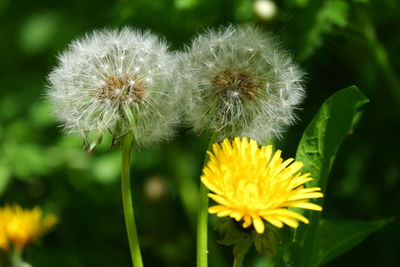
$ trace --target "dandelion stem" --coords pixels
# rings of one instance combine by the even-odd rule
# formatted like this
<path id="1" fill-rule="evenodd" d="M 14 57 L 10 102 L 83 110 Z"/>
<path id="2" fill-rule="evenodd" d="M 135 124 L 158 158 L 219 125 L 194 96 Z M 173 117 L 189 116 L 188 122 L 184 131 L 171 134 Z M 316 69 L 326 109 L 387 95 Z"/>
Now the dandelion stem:
<path id="1" fill-rule="evenodd" d="M 198 198 L 198 207 L 197 230 L 197 267 L 207 267 L 208 265 L 208 205 L 208 194 L 209 190 L 207 188 L 204 184 L 200 183 L 200 188 Z M 207 149 L 209 151 L 216 139 L 215 133 L 210 139 L 209 145 Z M 203 168 L 207 163 L 209 158 L 208 153 L 204 160 Z"/>
<path id="2" fill-rule="evenodd" d="M 125 220 L 129 243 L 132 262 L 134 267 L 143 267 L 143 264 L 140 249 L 137 231 L 136 229 L 134 213 L 132 202 L 132 197 L 130 179 L 130 172 L 131 154 L 133 141 L 133 137 L 131 133 L 127 133 L 123 140 L 122 153 L 121 188 L 122 186 L 122 197 L 123 205 Z"/>
<path id="3" fill-rule="evenodd" d="M 377 35 L 376 30 L 370 17 L 365 9 L 356 9 L 357 11 L 358 18 L 361 24 L 361 32 L 366 40 L 367 41 L 367 45 L 375 61 L 381 72 L 382 77 L 397 103 L 400 104 L 400 81 L 399 77 L 394 68 L 391 62 L 390 57 L 387 52 L 384 46 L 380 41 Z"/>
<path id="4" fill-rule="evenodd" d="M 242 267 L 243 265 L 243 264 L 245 253 L 240 253 L 234 257 L 233 267 Z"/>
<path id="5" fill-rule="evenodd" d="M 31 265 L 23 261 L 21 253 L 22 252 L 17 249 L 15 249 L 12 251 L 11 258 L 11 267 L 31 267 Z"/>
<path id="6" fill-rule="evenodd" d="M 207 267 L 208 263 L 208 243 L 207 245 L 208 237 L 208 198 L 207 193 L 208 195 L 208 189 L 201 183 L 200 187 L 198 203 L 198 213 L 197 236 L 197 267 Z"/>

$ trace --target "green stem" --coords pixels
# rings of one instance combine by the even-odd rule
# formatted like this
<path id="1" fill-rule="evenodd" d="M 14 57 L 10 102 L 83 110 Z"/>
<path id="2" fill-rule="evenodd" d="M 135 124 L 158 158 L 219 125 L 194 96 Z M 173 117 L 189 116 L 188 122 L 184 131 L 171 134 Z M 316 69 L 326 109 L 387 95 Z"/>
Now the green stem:
<path id="1" fill-rule="evenodd" d="M 125 220 L 129 243 L 132 262 L 134 267 L 143 267 L 143 264 L 140 249 L 137 231 L 136 229 L 134 213 L 132 202 L 132 197 L 130 179 L 131 152 L 132 151 L 133 137 L 131 133 L 127 133 L 123 140 L 122 153 L 121 188 L 122 186 L 122 197 L 123 205 Z"/>
<path id="2" fill-rule="evenodd" d="M 208 202 L 208 194 L 209 190 L 200 182 L 200 188 L 198 198 L 198 207 L 197 230 L 197 267 L 208 267 Z M 211 138 L 208 146 L 207 151 L 210 151 L 212 146 L 216 139 L 215 133 Z M 207 163 L 209 158 L 207 153 L 204 160 L 203 169 Z"/>
<path id="3" fill-rule="evenodd" d="M 14 249 L 11 254 L 10 260 L 11 262 L 11 266 L 14 267 L 31 267 L 31 265 L 23 261 L 22 256 L 20 251 L 16 249 Z"/>
<path id="4" fill-rule="evenodd" d="M 390 58 L 385 48 L 378 38 L 373 23 L 365 10 L 359 8 L 357 13 L 361 24 L 361 31 L 367 42 L 367 44 L 372 54 L 377 65 L 378 65 L 382 75 L 382 77 L 387 86 L 390 90 L 397 103 L 400 104 L 400 79 L 398 75 L 394 69 L 390 61 Z"/>
<path id="5" fill-rule="evenodd" d="M 237 255 L 234 258 L 233 267 L 242 267 L 243 265 L 244 258 L 245 254 L 241 253 Z"/>
<path id="6" fill-rule="evenodd" d="M 208 237 L 208 189 L 201 183 L 199 192 L 198 207 L 198 211 L 197 234 L 197 267 L 207 267 L 208 263 L 208 243 L 207 245 Z"/>

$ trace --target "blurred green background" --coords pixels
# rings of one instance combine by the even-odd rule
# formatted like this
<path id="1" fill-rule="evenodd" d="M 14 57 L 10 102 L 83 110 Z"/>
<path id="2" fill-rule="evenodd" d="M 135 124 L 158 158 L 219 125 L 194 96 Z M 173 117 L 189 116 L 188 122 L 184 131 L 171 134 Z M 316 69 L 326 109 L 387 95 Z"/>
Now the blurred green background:
<path id="1" fill-rule="evenodd" d="M 48 212 L 53 212 L 61 216 L 61 222 L 53 232 L 26 250 L 25 259 L 35 267 L 126 266 L 131 266 L 122 211 L 119 178 L 119 149 L 110 150 L 107 140 L 90 155 L 80 149 L 81 141 L 77 138 L 63 135 L 49 112 L 49 107 L 44 98 L 46 76 L 56 63 L 56 56 L 74 39 L 93 29 L 129 25 L 140 28 L 147 28 L 166 37 L 174 49 L 182 48 L 195 35 L 206 28 L 235 23 L 251 22 L 276 35 L 284 47 L 292 51 L 298 62 L 308 74 L 306 84 L 308 96 L 299 112 L 300 121 L 278 143 L 286 158 L 294 156 L 302 132 L 325 99 L 334 92 L 353 84 L 357 85 L 370 99 L 358 128 L 343 144 L 330 177 L 323 216 L 330 218 L 359 219 L 369 220 L 400 216 L 400 165 L 398 131 L 400 127 L 400 2 L 396 0 L 259 0 L 256 4 L 250 0 L 121 0 L 117 1 L 93 0 L 40 0 L 36 1 L 0 0 L 0 204 L 19 202 L 24 207 L 40 205 Z M 195 215 L 197 190 L 201 166 L 208 140 L 206 136 L 196 136 L 183 127 L 174 141 L 155 147 L 133 152 L 133 188 L 138 228 L 146 266 L 195 266 Z M 367 238 L 365 242 L 332 262 L 327 266 L 400 266 L 399 249 L 400 223 L 396 220 L 388 226 Z M 213 233 L 210 250 L 210 266 L 231 266 L 231 249 L 216 245 L 217 233 Z M 253 252 L 246 261 L 248 266 L 261 266 Z M 265 9 L 265 2 L 272 3 L 276 10 Z"/>

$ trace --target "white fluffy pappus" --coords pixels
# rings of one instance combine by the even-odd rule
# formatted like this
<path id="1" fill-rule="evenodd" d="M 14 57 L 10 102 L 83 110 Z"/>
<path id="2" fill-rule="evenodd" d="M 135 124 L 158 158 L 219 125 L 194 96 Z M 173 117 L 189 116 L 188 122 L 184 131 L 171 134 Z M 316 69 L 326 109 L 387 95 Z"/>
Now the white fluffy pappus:
<path id="1" fill-rule="evenodd" d="M 127 27 L 120 30 L 105 30 L 95 31 L 71 43 L 66 50 L 58 58 L 58 64 L 49 75 L 48 82 L 47 98 L 52 105 L 52 111 L 60 122 L 66 133 L 80 135 L 83 139 L 85 145 L 89 145 L 89 152 L 100 141 L 106 130 L 113 135 L 115 143 L 128 132 L 132 132 L 136 143 L 140 146 L 158 142 L 169 137 L 173 134 L 173 126 L 178 121 L 179 109 L 178 103 L 180 95 L 176 86 L 172 86 L 177 61 L 173 55 L 169 53 L 166 43 L 150 32 L 134 30 Z"/>
<path id="2" fill-rule="evenodd" d="M 207 131 L 215 133 L 218 139 L 246 136 L 261 142 L 281 136 L 286 127 L 294 123 L 295 119 L 295 110 L 302 101 L 304 96 L 302 81 L 303 74 L 293 62 L 292 58 L 280 48 L 274 39 L 256 27 L 249 25 L 237 27 L 230 26 L 216 30 L 210 30 L 194 39 L 190 47 L 180 57 L 180 68 L 182 68 L 182 87 L 185 91 L 187 101 L 185 109 L 187 121 L 197 133 Z"/>

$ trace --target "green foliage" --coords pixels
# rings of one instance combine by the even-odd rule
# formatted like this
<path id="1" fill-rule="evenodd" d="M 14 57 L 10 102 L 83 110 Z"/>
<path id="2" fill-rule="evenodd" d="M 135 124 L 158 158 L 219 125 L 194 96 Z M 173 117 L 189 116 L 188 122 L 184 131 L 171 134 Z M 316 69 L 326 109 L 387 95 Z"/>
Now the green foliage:
<path id="1" fill-rule="evenodd" d="M 315 242 L 316 251 L 315 255 L 315 259 L 312 265 L 315 266 L 320 266 L 325 264 L 344 253 L 363 241 L 367 236 L 385 226 L 389 223 L 393 221 L 392 219 L 372 221 L 336 221 L 322 219 L 319 223 L 318 232 Z"/>
<path id="2" fill-rule="evenodd" d="M 306 129 L 300 142 L 295 158 L 305 164 L 303 171 L 311 173 L 314 180 L 307 184 L 308 187 L 321 187 L 323 192 L 327 191 L 327 181 L 338 151 L 345 137 L 354 132 L 355 125 L 360 119 L 361 109 L 369 100 L 359 91 L 357 87 L 353 86 L 342 90 L 330 97 L 322 106 L 310 124 Z M 336 257 L 350 249 L 359 243 L 371 233 L 386 225 L 391 220 L 373 221 L 353 221 L 333 222 L 324 220 L 320 220 L 320 213 L 309 211 L 302 211 L 311 222 L 309 226 L 302 226 L 295 232 L 294 241 L 291 254 L 292 260 L 297 266 L 319 266 L 326 263 Z M 318 204 L 322 205 L 323 200 L 317 200 Z"/>
<path id="3" fill-rule="evenodd" d="M 324 35 L 332 33 L 335 26 L 341 28 L 346 27 L 348 19 L 349 7 L 348 1 L 342 0 L 331 0 L 327 1 L 323 1 L 323 2 L 319 9 L 315 10 L 313 13 L 313 22 L 311 27 L 307 28 L 305 44 L 299 54 L 300 59 L 305 59 L 312 55 L 316 49 L 320 47 L 323 43 Z"/>
<path id="4" fill-rule="evenodd" d="M 32 54 L 45 51 L 43 50 L 51 48 L 51 37 L 55 35 L 59 26 L 59 21 L 56 15 L 51 13 L 40 13 L 34 15 L 27 19 L 21 29 L 20 34 L 20 45 L 23 50 L 28 53 Z"/>
<path id="5" fill-rule="evenodd" d="M 283 241 L 281 239 L 278 235 L 273 226 L 267 225 L 266 231 L 262 234 L 258 234 L 252 226 L 247 229 L 244 229 L 240 226 L 241 222 L 236 222 L 230 218 L 224 218 L 219 218 L 215 224 L 214 228 L 221 233 L 222 239 L 217 242 L 220 244 L 233 247 L 234 265 L 240 263 L 240 266 L 243 265 L 244 258 L 254 244 L 254 246 L 257 252 L 261 255 L 265 252 L 270 258 L 273 255 L 277 255 L 282 256 L 279 252 L 282 248 Z"/>
<path id="6" fill-rule="evenodd" d="M 120 156 L 106 145 L 98 146 L 91 156 L 80 149 L 81 141 L 73 137 L 63 136 L 43 99 L 46 76 L 56 63 L 54 58 L 73 39 L 95 29 L 128 25 L 140 28 L 147 28 L 166 37 L 173 48 L 181 48 L 198 32 L 210 27 L 243 21 L 255 23 L 267 31 L 272 31 L 294 55 L 303 60 L 302 67 L 307 73 L 307 98 L 299 113 L 298 125 L 290 129 L 280 142 L 286 157 L 292 156 L 306 122 L 310 121 L 321 100 L 332 94 L 341 86 L 357 84 L 371 100 L 357 129 L 341 149 L 328 183 L 329 190 L 325 197 L 323 216 L 328 213 L 330 218 L 385 218 L 399 215 L 400 199 L 398 195 L 400 185 L 398 128 L 400 113 L 394 97 L 399 91 L 395 81 L 399 79 L 400 53 L 400 2 L 396 0 L 363 0 L 343 1 L 295 0 L 275 1 L 278 7 L 277 16 L 270 22 L 258 22 L 246 0 L 176 0 L 62 1 L 40 0 L 36 2 L 0 0 L 0 13 L 2 17 L 0 51 L 2 60 L 0 86 L 0 204 L 17 202 L 26 207 L 39 205 L 61 216 L 61 223 L 55 231 L 27 249 L 25 257 L 33 266 L 77 267 L 82 266 L 129 266 L 128 244 L 125 236 L 120 197 L 120 186 L 114 165 Z M 135 177 L 141 177 L 133 181 L 135 204 L 146 266 L 193 266 L 195 251 L 193 240 L 195 235 L 192 215 L 197 206 L 195 197 L 204 153 L 208 140 L 203 136 L 196 136 L 184 127 L 174 142 L 134 152 L 132 165 Z M 335 259 L 325 266 L 399 266 L 398 239 L 400 232 L 400 221 L 397 220 L 369 238 L 358 248 Z M 224 250 L 224 246 L 214 247 L 210 244 L 210 266 L 230 266 L 232 257 L 231 249 Z M 149 198 L 145 189 L 150 176 L 158 176 L 165 186 L 163 195 L 156 200 Z M 245 267 L 266 266 L 265 257 L 249 250 Z M 359 33 L 364 26 L 373 31 L 374 39 L 367 39 Z M 368 19 L 366 26 L 358 20 L 360 13 Z M 301 225 L 298 234 L 312 225 Z M 317 240 L 324 240 L 322 234 L 316 236 Z M 183 148 L 169 154 L 177 146 Z M 314 252 L 317 258 L 320 252 L 317 248 Z M 294 259 L 287 256 L 287 263 Z M 352 182 L 356 175 L 357 183 Z"/>
<path id="7" fill-rule="evenodd" d="M 244 257 L 248 252 L 253 243 L 252 235 L 255 230 L 251 229 L 247 231 L 241 229 L 234 223 L 232 219 L 228 218 L 224 218 L 218 220 L 215 225 L 215 229 L 222 232 L 225 232 L 223 239 L 219 241 L 220 244 L 228 246 L 233 246 L 233 254 L 235 259 L 242 261 Z M 260 246 L 260 242 L 256 242 L 258 247 Z"/>
<path id="8" fill-rule="evenodd" d="M 351 86 L 338 92 L 325 101 L 320 109 L 304 132 L 299 144 L 295 159 L 304 163 L 303 172 L 311 174 L 314 180 L 307 184 L 308 187 L 320 187 L 325 194 L 328 177 L 335 159 L 337 152 L 345 137 L 349 135 L 354 129 L 355 119 L 359 117 L 360 110 L 369 100 L 361 93 L 357 87 Z M 320 212 L 307 211 L 301 210 L 310 221 L 310 225 L 300 227 L 295 233 L 295 239 L 294 248 L 297 252 L 293 253 L 294 262 L 300 266 L 310 266 L 314 262 L 315 238 L 317 232 L 319 219 L 320 221 Z M 318 199 L 317 203 L 322 205 L 323 199 Z"/>
<path id="9" fill-rule="evenodd" d="M 311 173 L 314 180 L 308 183 L 308 187 L 320 186 L 325 193 L 326 189 L 326 185 L 329 173 L 335 160 L 336 154 L 345 137 L 351 134 L 354 130 L 355 122 L 358 121 L 360 110 L 369 101 L 356 86 L 352 86 L 338 92 L 325 101 L 320 109 L 304 132 L 299 144 L 296 155 L 296 160 L 303 162 L 304 164 L 302 171 Z"/>
<path id="10" fill-rule="evenodd" d="M 346 27 L 348 23 L 350 9 L 350 5 L 349 1 L 341 0 L 323 0 L 313 4 L 314 5 L 309 5 L 305 2 L 299 1 L 300 8 L 298 11 L 301 17 L 305 18 L 305 20 L 301 28 L 297 29 L 300 33 L 298 38 L 302 41 L 298 44 L 299 50 L 298 57 L 302 60 L 309 58 L 319 48 L 324 44 L 324 39 L 330 35 L 335 34 L 335 30 Z M 308 25 L 305 27 L 304 23 Z"/>
<path id="11" fill-rule="evenodd" d="M 220 244 L 233 247 L 233 253 L 236 263 L 239 262 L 245 266 L 248 264 L 243 264 L 244 259 L 254 245 L 255 250 L 257 251 L 259 255 L 266 255 L 266 264 L 269 266 L 284 266 L 285 259 L 284 258 L 285 252 L 290 244 L 291 236 L 291 232 L 288 228 L 278 229 L 267 222 L 265 232 L 262 234 L 257 233 L 252 226 L 246 229 L 241 226 L 241 222 L 235 222 L 232 218 L 228 218 L 219 218 L 216 222 L 214 228 L 221 233 L 222 239 L 218 241 Z"/>
<path id="12" fill-rule="evenodd" d="M 5 163 L 1 162 L 0 165 L 0 195 L 2 195 L 2 194 L 7 187 L 9 181 L 11 177 L 10 176 L 9 169 L 6 165 Z"/>

